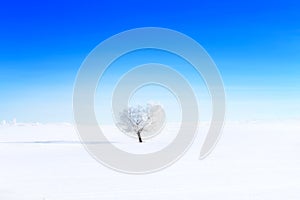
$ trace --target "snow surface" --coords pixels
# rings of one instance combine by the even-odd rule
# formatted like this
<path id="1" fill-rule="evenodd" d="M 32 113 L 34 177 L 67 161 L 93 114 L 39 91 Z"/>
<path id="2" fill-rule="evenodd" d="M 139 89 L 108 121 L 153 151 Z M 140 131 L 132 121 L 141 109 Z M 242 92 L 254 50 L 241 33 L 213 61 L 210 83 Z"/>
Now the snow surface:
<path id="1" fill-rule="evenodd" d="M 180 200 L 184 199 L 227 200 L 289 200 L 300 199 L 300 120 L 291 120 L 289 121 L 255 122 L 227 122 L 224 128 L 223 135 L 214 151 L 205 160 L 198 160 L 200 149 L 208 127 L 208 123 L 202 123 L 199 129 L 199 135 L 190 149 L 180 160 L 170 167 L 156 173 L 144 175 L 129 175 L 116 172 L 103 166 L 92 158 L 84 149 L 80 143 L 74 127 L 69 124 L 22 124 L 8 125 L 4 123 L 0 128 L 0 200 L 65 200 L 134 199 L 163 199 Z M 138 144 L 136 140 L 120 134 L 115 128 L 107 126 L 103 128 L 119 148 L 132 152 L 145 153 L 161 148 L 168 143 L 168 139 L 173 137 L 170 133 L 175 132 L 176 126 L 171 125 L 166 127 L 165 135 L 142 144 Z"/>

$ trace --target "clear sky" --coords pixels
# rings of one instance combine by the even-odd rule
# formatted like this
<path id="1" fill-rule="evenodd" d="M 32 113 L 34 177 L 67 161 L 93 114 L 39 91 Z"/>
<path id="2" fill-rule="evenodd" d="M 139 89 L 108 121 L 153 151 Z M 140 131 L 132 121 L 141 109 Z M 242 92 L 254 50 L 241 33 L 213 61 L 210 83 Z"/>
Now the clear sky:
<path id="1" fill-rule="evenodd" d="M 15 117 L 20 121 L 30 122 L 35 121 L 47 122 L 72 121 L 72 98 L 73 86 L 77 72 L 83 60 L 94 47 L 102 41 L 115 34 L 132 28 L 154 26 L 174 29 L 192 37 L 204 47 L 216 63 L 221 73 L 226 87 L 228 119 L 274 119 L 299 118 L 300 106 L 300 2 L 288 0 L 276 1 L 175 1 L 159 0 L 143 1 L 137 0 L 121 1 L 111 0 L 107 1 L 1 1 L 0 12 L 0 119 L 10 120 Z"/>

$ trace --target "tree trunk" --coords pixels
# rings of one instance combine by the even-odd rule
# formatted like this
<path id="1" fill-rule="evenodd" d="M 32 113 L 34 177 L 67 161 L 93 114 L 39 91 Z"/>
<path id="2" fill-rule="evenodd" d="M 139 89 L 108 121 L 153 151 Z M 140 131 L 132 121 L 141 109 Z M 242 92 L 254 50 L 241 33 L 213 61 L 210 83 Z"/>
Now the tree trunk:
<path id="1" fill-rule="evenodd" d="M 139 140 L 140 143 L 142 143 L 142 142 L 141 133 L 140 135 L 141 131 L 138 131 L 137 133 Z"/>

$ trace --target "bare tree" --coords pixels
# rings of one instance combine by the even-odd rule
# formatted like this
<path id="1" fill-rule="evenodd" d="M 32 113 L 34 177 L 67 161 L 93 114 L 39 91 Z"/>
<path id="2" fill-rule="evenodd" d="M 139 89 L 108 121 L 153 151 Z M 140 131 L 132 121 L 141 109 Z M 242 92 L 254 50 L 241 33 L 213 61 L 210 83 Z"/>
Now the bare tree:
<path id="1" fill-rule="evenodd" d="M 140 144 L 141 143 L 143 142 L 141 134 L 143 133 L 146 138 L 149 138 L 159 132 L 164 124 L 165 117 L 165 113 L 162 107 L 162 106 L 154 104 L 147 104 L 146 108 L 140 105 L 139 105 L 135 107 L 129 107 L 120 112 L 118 117 L 117 120 L 117 125 L 120 130 L 125 133 L 131 136 L 137 136 L 139 140 Z"/>

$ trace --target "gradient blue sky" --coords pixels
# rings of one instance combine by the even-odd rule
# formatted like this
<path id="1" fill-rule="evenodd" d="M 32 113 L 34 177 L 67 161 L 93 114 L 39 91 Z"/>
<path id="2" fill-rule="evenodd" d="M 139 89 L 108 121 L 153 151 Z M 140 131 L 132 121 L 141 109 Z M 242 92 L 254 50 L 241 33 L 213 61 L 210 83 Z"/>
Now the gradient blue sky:
<path id="1" fill-rule="evenodd" d="M 128 29 L 149 26 L 155 26 L 169 28 L 185 33 L 199 42 L 209 53 L 219 68 L 225 84 L 228 101 L 228 118 L 237 120 L 242 119 L 299 118 L 300 108 L 300 2 L 287 0 L 281 1 L 162 1 L 155 0 L 147 1 L 112 1 L 9 1 L 1 2 L 0 9 L 0 95 L 0 119 L 10 120 L 15 117 L 20 121 L 30 122 L 35 121 L 47 122 L 72 121 L 72 91 L 77 72 L 83 60 L 94 47 L 105 39 L 115 34 Z"/>

